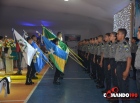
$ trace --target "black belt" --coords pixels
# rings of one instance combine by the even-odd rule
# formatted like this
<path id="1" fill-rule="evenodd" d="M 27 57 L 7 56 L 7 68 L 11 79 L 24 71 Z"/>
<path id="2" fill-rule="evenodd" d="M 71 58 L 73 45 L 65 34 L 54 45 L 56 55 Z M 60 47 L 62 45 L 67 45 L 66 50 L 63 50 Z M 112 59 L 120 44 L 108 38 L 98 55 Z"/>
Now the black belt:
<path id="1" fill-rule="evenodd" d="M 117 64 L 121 64 L 126 63 L 126 61 L 118 61 Z"/>
<path id="2" fill-rule="evenodd" d="M 108 58 L 103 58 L 106 59 L 110 59 Z"/>
<path id="3" fill-rule="evenodd" d="M 109 58 L 112 59 L 116 59 L 114 58 Z"/>

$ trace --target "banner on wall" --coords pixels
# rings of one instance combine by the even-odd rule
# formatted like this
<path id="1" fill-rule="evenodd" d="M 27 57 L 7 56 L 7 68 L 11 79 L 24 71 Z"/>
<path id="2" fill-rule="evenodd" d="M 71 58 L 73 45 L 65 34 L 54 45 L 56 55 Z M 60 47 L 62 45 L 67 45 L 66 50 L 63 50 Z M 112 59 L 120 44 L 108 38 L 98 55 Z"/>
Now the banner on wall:
<path id="1" fill-rule="evenodd" d="M 76 42 L 80 41 L 81 37 L 80 35 L 70 34 L 65 34 L 65 39 L 66 43 L 68 41 L 78 41 Z"/>
<path id="2" fill-rule="evenodd" d="M 132 35 L 136 37 L 137 36 L 138 28 L 140 25 L 140 0 L 135 0 L 135 13 L 134 26 L 134 35 Z"/>

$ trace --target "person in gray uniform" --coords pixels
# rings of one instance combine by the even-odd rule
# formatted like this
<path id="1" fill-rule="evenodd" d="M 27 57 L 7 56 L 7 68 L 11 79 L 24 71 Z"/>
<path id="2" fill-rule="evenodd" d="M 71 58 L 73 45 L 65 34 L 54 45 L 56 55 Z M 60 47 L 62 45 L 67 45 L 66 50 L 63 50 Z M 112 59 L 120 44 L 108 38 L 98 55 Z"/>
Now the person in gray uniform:
<path id="1" fill-rule="evenodd" d="M 137 86 L 138 94 L 139 95 L 137 101 L 136 99 L 136 103 L 140 103 L 140 42 L 138 44 L 138 48 L 136 53 L 135 64 L 135 68 L 137 69 L 136 74 L 136 82 Z M 140 27 L 140 25 L 138 31 L 137 36 L 140 41 Z"/>
<path id="2" fill-rule="evenodd" d="M 112 70 L 111 71 L 111 75 L 108 76 L 110 76 L 109 79 L 110 79 L 108 83 L 110 86 L 111 84 L 111 77 L 112 79 L 112 86 L 114 87 L 118 87 L 118 83 L 116 74 L 115 73 L 116 66 L 115 55 L 113 54 L 116 54 L 117 43 L 116 39 L 117 33 L 116 32 L 112 32 L 110 35 L 111 46 L 110 47 L 109 52 L 110 64 L 108 69 Z M 111 103 L 119 103 L 119 101 L 117 97 L 115 100 L 111 100 L 110 99 Z"/>
<path id="3" fill-rule="evenodd" d="M 85 68 L 84 70 L 87 71 L 87 66 L 86 62 L 87 64 L 86 53 L 86 49 L 87 45 L 86 47 L 87 40 L 86 38 L 83 42 L 83 48 L 82 46 L 83 56 L 83 61 L 84 59 L 83 63 Z"/>
<path id="4" fill-rule="evenodd" d="M 93 58 L 95 73 L 96 71 L 95 78 L 95 82 L 98 82 L 99 80 L 99 72 L 98 68 L 97 59 L 98 47 L 99 47 L 98 43 L 98 39 L 99 38 L 95 37 L 94 42 L 95 42 L 94 47 L 94 58 Z"/>
<path id="5" fill-rule="evenodd" d="M 91 66 L 92 75 L 92 79 L 96 79 L 96 66 L 94 60 L 95 48 L 95 38 L 92 38 L 92 47 L 91 52 L 92 56 L 91 61 L 92 65 Z"/>
<path id="6" fill-rule="evenodd" d="M 103 66 L 105 78 L 106 89 L 102 91 L 104 93 L 108 91 L 111 87 L 111 83 L 110 85 L 111 79 L 110 80 L 111 75 L 110 77 L 111 73 L 111 70 L 108 68 L 109 64 L 109 52 L 110 46 L 111 44 L 109 39 L 110 33 L 106 33 L 104 37 L 105 43 L 104 44 L 103 57 L 104 58 L 103 61 Z"/>
<path id="7" fill-rule="evenodd" d="M 91 79 L 92 74 L 91 67 L 92 63 L 91 58 L 92 60 L 92 38 L 90 38 L 89 43 L 89 68 L 90 74 L 89 75 Z"/>
<path id="8" fill-rule="evenodd" d="M 99 81 L 97 85 L 95 86 L 98 88 L 104 88 L 104 75 L 103 62 L 103 48 L 104 50 L 103 36 L 101 35 L 99 35 L 98 38 L 99 45 L 98 50 L 98 54 L 97 52 L 98 57 L 97 58 L 99 59 L 97 59 L 99 74 Z"/>
<path id="9" fill-rule="evenodd" d="M 137 38 L 136 37 L 132 37 L 132 39 L 131 44 L 132 42 L 131 47 L 131 54 L 132 58 L 131 65 L 133 69 L 133 77 L 132 77 L 135 81 L 136 79 L 136 70 L 134 66 L 135 61 L 135 57 L 136 53 L 138 47 L 136 42 L 137 40 Z"/>
<path id="10" fill-rule="evenodd" d="M 86 62 L 87 73 L 90 73 L 90 57 L 89 59 L 90 53 L 89 54 L 90 48 L 90 42 L 89 41 L 91 40 L 87 39 L 86 46 L 86 50 L 85 48 L 86 52 L 86 56 L 85 54 Z"/>
<path id="11" fill-rule="evenodd" d="M 83 40 L 82 43 L 82 49 L 81 47 L 82 53 L 81 54 L 83 62 L 82 62 L 84 66 L 85 67 L 86 67 L 85 62 L 86 62 L 85 59 L 85 44 L 86 40 Z M 84 70 L 86 70 L 85 68 Z"/>
<path id="12" fill-rule="evenodd" d="M 126 29 L 121 28 L 121 29 L 118 30 L 117 38 L 119 42 L 118 43 L 117 50 L 116 48 L 115 61 L 117 62 L 116 73 L 118 81 L 119 92 L 122 93 L 129 93 L 129 76 L 128 76 L 130 71 L 131 63 L 131 53 L 129 44 L 126 42 L 125 37 L 127 33 Z M 122 99 L 122 103 L 130 103 L 130 101 L 128 100 L 124 100 L 121 98 Z"/>

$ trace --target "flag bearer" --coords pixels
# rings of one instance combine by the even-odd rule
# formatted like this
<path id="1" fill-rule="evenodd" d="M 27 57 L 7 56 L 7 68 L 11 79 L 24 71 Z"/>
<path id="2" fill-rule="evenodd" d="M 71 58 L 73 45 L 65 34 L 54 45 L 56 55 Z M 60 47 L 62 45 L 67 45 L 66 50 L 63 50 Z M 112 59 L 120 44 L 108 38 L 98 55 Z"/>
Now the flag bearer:
<path id="1" fill-rule="evenodd" d="M 28 64 L 27 69 L 26 82 L 25 84 L 27 85 L 31 85 L 35 83 L 33 81 L 32 83 L 32 78 L 34 75 L 36 71 L 34 66 L 33 59 L 30 66 Z M 29 37 L 27 37 L 27 42 L 30 44 L 32 44 L 33 40 Z"/>
<path id="2" fill-rule="evenodd" d="M 55 76 L 54 74 L 54 79 L 53 83 L 57 85 L 60 85 L 60 81 L 59 81 L 61 73 L 61 71 L 59 71 L 56 67 Z M 56 39 L 52 40 L 53 43 L 58 46 L 59 44 L 59 39 L 58 38 L 54 38 Z"/>

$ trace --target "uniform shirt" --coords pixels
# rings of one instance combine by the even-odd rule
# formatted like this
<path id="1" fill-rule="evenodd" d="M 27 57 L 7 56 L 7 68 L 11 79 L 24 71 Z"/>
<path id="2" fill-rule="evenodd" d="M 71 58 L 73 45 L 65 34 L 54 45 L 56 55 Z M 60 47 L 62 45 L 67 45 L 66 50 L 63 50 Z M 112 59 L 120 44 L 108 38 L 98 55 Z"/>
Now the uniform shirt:
<path id="1" fill-rule="evenodd" d="M 89 51 L 92 55 L 93 54 L 94 46 L 93 44 L 90 44 L 90 48 Z"/>
<path id="2" fill-rule="evenodd" d="M 89 53 L 90 49 L 90 44 L 86 44 L 85 48 L 85 52 L 88 53 Z"/>
<path id="3" fill-rule="evenodd" d="M 82 48 L 83 53 L 85 50 L 85 44 L 83 44 L 81 50 Z"/>
<path id="4" fill-rule="evenodd" d="M 136 53 L 135 64 L 136 69 L 140 69 L 140 41 L 138 44 L 138 48 Z"/>
<path id="5" fill-rule="evenodd" d="M 136 43 L 132 43 L 131 48 L 131 53 L 136 53 L 138 47 Z"/>
<path id="6" fill-rule="evenodd" d="M 130 57 L 131 57 L 131 53 L 129 44 L 124 40 L 122 41 L 120 41 L 117 46 L 115 57 L 115 61 L 118 61 L 116 62 L 121 61 L 127 61 L 127 58 Z"/>
<path id="7" fill-rule="evenodd" d="M 114 42 L 113 44 L 112 42 L 109 50 L 109 58 L 115 58 L 116 51 L 117 47 L 117 42 Z"/>
<path id="8" fill-rule="evenodd" d="M 94 44 L 94 49 L 93 54 L 96 55 L 97 55 L 98 49 L 98 44 Z"/>
<path id="9" fill-rule="evenodd" d="M 109 58 L 109 51 L 111 44 L 110 42 L 106 42 L 105 44 L 104 42 L 104 49 L 103 50 L 104 58 Z"/>
<path id="10" fill-rule="evenodd" d="M 97 53 L 98 54 L 96 55 L 101 56 L 102 52 L 103 54 L 104 48 L 104 43 L 99 43 L 98 46 L 97 50 L 98 48 Z"/>

